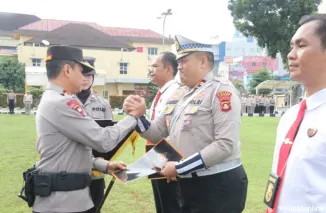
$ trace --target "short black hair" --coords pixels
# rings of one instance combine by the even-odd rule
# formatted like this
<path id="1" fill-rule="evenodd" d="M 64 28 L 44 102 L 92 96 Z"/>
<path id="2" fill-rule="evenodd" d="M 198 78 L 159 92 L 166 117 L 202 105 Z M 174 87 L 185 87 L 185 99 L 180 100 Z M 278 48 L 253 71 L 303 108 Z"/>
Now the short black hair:
<path id="1" fill-rule="evenodd" d="M 318 23 L 317 30 L 316 28 L 315 34 L 319 36 L 324 49 L 326 48 L 326 14 L 312 14 L 310 15 L 306 15 L 301 18 L 299 22 L 299 27 L 301 27 L 303 25 L 313 21 L 317 21 Z"/>
<path id="2" fill-rule="evenodd" d="M 171 52 L 163 52 L 161 53 L 162 57 L 162 61 L 164 65 L 165 66 L 170 65 L 172 67 L 173 71 L 173 76 L 175 77 L 178 71 L 177 66 L 178 68 L 178 63 L 176 59 L 176 55 Z"/>
<path id="3" fill-rule="evenodd" d="M 48 79 L 56 79 L 59 75 L 64 65 L 68 64 L 69 65 L 73 68 L 75 67 L 77 63 L 73 61 L 67 60 L 52 60 L 54 61 L 50 61 L 46 62 L 46 66 L 47 74 Z"/>

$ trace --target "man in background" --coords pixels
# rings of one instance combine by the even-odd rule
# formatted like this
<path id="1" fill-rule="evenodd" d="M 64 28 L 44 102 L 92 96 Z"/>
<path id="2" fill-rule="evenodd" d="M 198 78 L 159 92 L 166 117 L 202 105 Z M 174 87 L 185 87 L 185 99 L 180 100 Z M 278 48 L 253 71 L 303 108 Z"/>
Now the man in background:
<path id="1" fill-rule="evenodd" d="M 176 90 L 179 86 L 175 79 L 174 79 L 178 71 L 178 64 L 176 60 L 176 56 L 170 52 L 163 52 L 155 59 L 151 65 L 152 69 L 150 73 L 151 82 L 159 87 L 159 91 L 158 91 L 150 109 L 150 116 L 151 120 L 153 120 L 161 115 L 164 111 L 168 99 Z M 156 210 L 157 213 L 179 213 L 180 209 L 179 204 L 177 198 L 177 182 L 172 182 L 168 183 L 166 178 L 158 176 L 151 176 L 148 178 L 154 178 L 151 180 L 154 197 Z M 149 141 L 147 141 L 146 146 L 146 151 L 150 150 L 154 145 Z"/>
<path id="2" fill-rule="evenodd" d="M 23 102 L 25 106 L 25 113 L 26 115 L 30 115 L 31 113 L 31 107 L 33 102 L 33 98 L 31 94 L 30 95 L 30 91 L 26 91 L 28 92 L 24 95 Z"/>
<path id="3" fill-rule="evenodd" d="M 10 92 L 7 97 L 7 101 L 9 109 L 9 113 L 12 114 L 14 114 L 14 109 L 16 101 L 16 96 L 12 88 L 10 91 Z"/>

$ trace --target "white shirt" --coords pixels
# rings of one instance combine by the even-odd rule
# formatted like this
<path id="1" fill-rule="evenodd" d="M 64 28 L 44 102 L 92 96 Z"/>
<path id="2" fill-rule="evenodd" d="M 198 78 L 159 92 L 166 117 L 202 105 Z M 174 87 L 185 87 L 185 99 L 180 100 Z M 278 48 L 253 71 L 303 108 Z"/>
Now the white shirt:
<path id="1" fill-rule="evenodd" d="M 306 99 L 307 109 L 297 135 L 287 162 L 287 166 L 279 202 L 277 213 L 298 212 L 326 212 L 326 120 L 326 89 L 323 89 Z M 276 174 L 280 148 L 289 129 L 296 119 L 300 106 L 301 105 L 295 105 L 284 114 L 281 119 L 277 130 L 277 134 L 272 171 Z M 314 128 L 318 130 L 315 135 L 311 137 L 308 136 L 308 130 Z"/>
<path id="2" fill-rule="evenodd" d="M 161 92 L 161 96 L 157 103 L 156 107 L 155 108 L 155 115 L 154 119 L 158 117 L 162 113 L 164 113 L 164 111 L 166 104 L 168 100 L 173 94 L 179 86 L 179 84 L 174 80 L 169 80 L 159 91 Z M 152 116 L 154 104 L 154 99 L 150 109 L 150 119 Z"/>

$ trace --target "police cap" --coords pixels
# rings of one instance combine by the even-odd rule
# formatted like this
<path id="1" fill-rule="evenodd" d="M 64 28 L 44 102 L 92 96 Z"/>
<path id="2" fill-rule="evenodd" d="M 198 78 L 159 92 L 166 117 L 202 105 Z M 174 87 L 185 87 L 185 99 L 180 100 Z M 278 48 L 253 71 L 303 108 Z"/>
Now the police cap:
<path id="1" fill-rule="evenodd" d="M 79 48 L 74 47 L 70 46 L 66 46 L 62 45 L 63 46 L 56 45 L 58 46 L 53 46 L 49 47 L 47 51 L 47 55 L 45 60 L 46 62 L 58 60 L 66 60 L 73 61 L 79 64 L 83 67 L 83 73 L 86 73 L 91 71 L 95 68 L 88 63 L 83 61 L 83 53 L 81 49 Z"/>
<path id="2" fill-rule="evenodd" d="M 191 54 L 195 52 L 209 52 L 213 53 L 213 48 L 211 44 L 205 44 L 193 41 L 180 35 L 175 35 L 175 45 L 177 53 L 177 58 L 175 59 L 179 59 L 186 56 Z"/>
<path id="3" fill-rule="evenodd" d="M 95 68 L 91 71 L 84 74 L 88 75 L 96 75 L 95 65 L 94 64 L 96 59 L 93 57 L 85 56 L 84 59 L 84 61 L 88 62 L 90 65 L 94 67 Z"/>

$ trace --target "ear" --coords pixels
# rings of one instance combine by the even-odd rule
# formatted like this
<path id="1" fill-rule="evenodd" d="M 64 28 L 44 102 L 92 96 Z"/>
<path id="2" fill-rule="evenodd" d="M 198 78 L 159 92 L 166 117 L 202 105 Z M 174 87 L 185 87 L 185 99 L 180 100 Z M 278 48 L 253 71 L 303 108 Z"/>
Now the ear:
<path id="1" fill-rule="evenodd" d="M 208 62 L 208 59 L 206 55 L 202 54 L 201 55 L 200 57 L 201 67 L 203 67 L 207 66 Z"/>
<path id="2" fill-rule="evenodd" d="M 71 74 L 71 69 L 68 67 L 71 67 L 67 64 L 66 63 L 63 67 L 62 71 L 63 75 L 67 77 L 68 78 L 70 78 Z"/>

